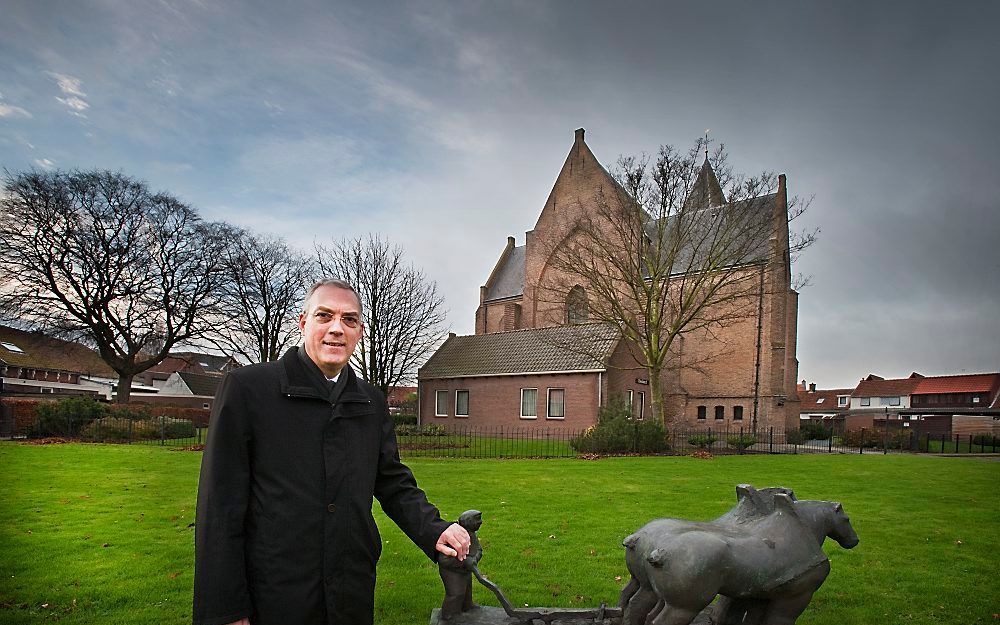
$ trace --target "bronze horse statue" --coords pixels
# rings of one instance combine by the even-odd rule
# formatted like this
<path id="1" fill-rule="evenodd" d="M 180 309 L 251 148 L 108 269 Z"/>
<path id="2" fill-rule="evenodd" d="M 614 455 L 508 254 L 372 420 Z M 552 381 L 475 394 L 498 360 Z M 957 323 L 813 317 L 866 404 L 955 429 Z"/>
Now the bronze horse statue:
<path id="1" fill-rule="evenodd" d="M 711 522 L 697 522 L 668 518 L 651 521 L 622 542 L 626 549 L 626 562 L 632 578 L 622 593 L 623 625 L 688 625 L 720 594 L 711 622 L 720 625 L 731 623 L 781 625 L 792 625 L 830 572 L 829 562 L 821 546 L 828 536 L 849 550 L 858 544 L 858 538 L 839 502 L 797 501 L 790 490 L 778 488 L 758 491 L 748 484 L 737 487 L 739 501 L 731 511 Z"/>

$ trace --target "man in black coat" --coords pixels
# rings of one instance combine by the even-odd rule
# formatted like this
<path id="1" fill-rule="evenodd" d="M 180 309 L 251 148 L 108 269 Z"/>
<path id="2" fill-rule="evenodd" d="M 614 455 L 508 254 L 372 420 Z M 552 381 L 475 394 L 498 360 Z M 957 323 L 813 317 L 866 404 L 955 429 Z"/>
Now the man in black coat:
<path id="1" fill-rule="evenodd" d="M 373 623 L 375 570 L 382 543 L 371 512 L 373 496 L 378 498 L 383 510 L 429 558 L 436 559 L 438 552 L 464 560 L 471 542 L 468 533 L 457 524 L 446 523 L 417 486 L 410 470 L 400 462 L 392 423 L 382 393 L 358 378 L 347 364 L 363 331 L 360 300 L 349 283 L 325 279 L 311 288 L 299 321 L 304 346 L 290 350 L 279 361 L 245 367 L 229 373 L 221 384 L 212 412 L 210 432 L 201 468 L 195 534 L 196 549 L 193 625 L 364 625 Z"/>

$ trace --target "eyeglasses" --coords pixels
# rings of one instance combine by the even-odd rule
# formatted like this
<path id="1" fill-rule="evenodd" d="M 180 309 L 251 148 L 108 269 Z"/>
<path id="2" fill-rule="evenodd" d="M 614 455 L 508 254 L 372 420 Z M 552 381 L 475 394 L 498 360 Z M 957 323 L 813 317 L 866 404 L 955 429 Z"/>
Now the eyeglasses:
<path id="1" fill-rule="evenodd" d="M 339 315 L 341 322 L 345 327 L 352 328 L 357 328 L 361 323 L 359 316 L 352 313 Z M 314 319 L 321 324 L 325 324 L 332 323 L 338 315 L 328 312 L 322 311 L 318 311 L 313 314 Z"/>

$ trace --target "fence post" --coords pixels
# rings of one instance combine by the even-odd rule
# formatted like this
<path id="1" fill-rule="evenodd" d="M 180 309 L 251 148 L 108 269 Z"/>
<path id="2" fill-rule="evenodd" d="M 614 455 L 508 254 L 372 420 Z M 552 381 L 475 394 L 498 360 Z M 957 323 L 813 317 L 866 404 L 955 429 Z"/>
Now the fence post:
<path id="1" fill-rule="evenodd" d="M 134 422 L 131 418 L 129 419 L 128 420 L 128 443 L 131 444 L 133 439 L 133 426 Z"/>
<path id="2" fill-rule="evenodd" d="M 865 428 L 862 427 L 861 430 L 860 435 L 859 450 L 859 454 L 863 454 L 864 445 L 866 436 L 865 432 Z"/>
<path id="3" fill-rule="evenodd" d="M 833 441 L 834 435 L 833 433 L 833 429 L 831 428 L 828 439 L 828 453 L 832 453 Z"/>
<path id="4" fill-rule="evenodd" d="M 161 415 L 160 420 L 160 432 L 161 446 L 165 446 L 165 416 Z"/>
<path id="5" fill-rule="evenodd" d="M 738 455 L 742 455 L 744 447 L 743 445 L 744 441 L 743 434 L 744 436 L 743 427 L 741 424 L 739 435 L 739 444 L 737 445 L 738 451 Z"/>
<path id="6" fill-rule="evenodd" d="M 707 440 L 707 451 L 710 453 L 712 449 L 713 442 L 712 433 L 712 429 L 709 425 L 708 429 Z"/>

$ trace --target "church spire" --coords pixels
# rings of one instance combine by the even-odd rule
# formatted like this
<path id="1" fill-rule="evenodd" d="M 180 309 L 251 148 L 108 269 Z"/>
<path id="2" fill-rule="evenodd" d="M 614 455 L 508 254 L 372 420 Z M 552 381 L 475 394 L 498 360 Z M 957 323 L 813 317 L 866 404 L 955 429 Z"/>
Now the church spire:
<path id="1" fill-rule="evenodd" d="M 685 200 L 685 208 L 691 208 L 695 209 L 713 206 L 720 206 L 726 203 L 726 198 L 708 157 L 708 133 L 706 129 L 705 146 L 705 160 L 688 196 Z"/>

